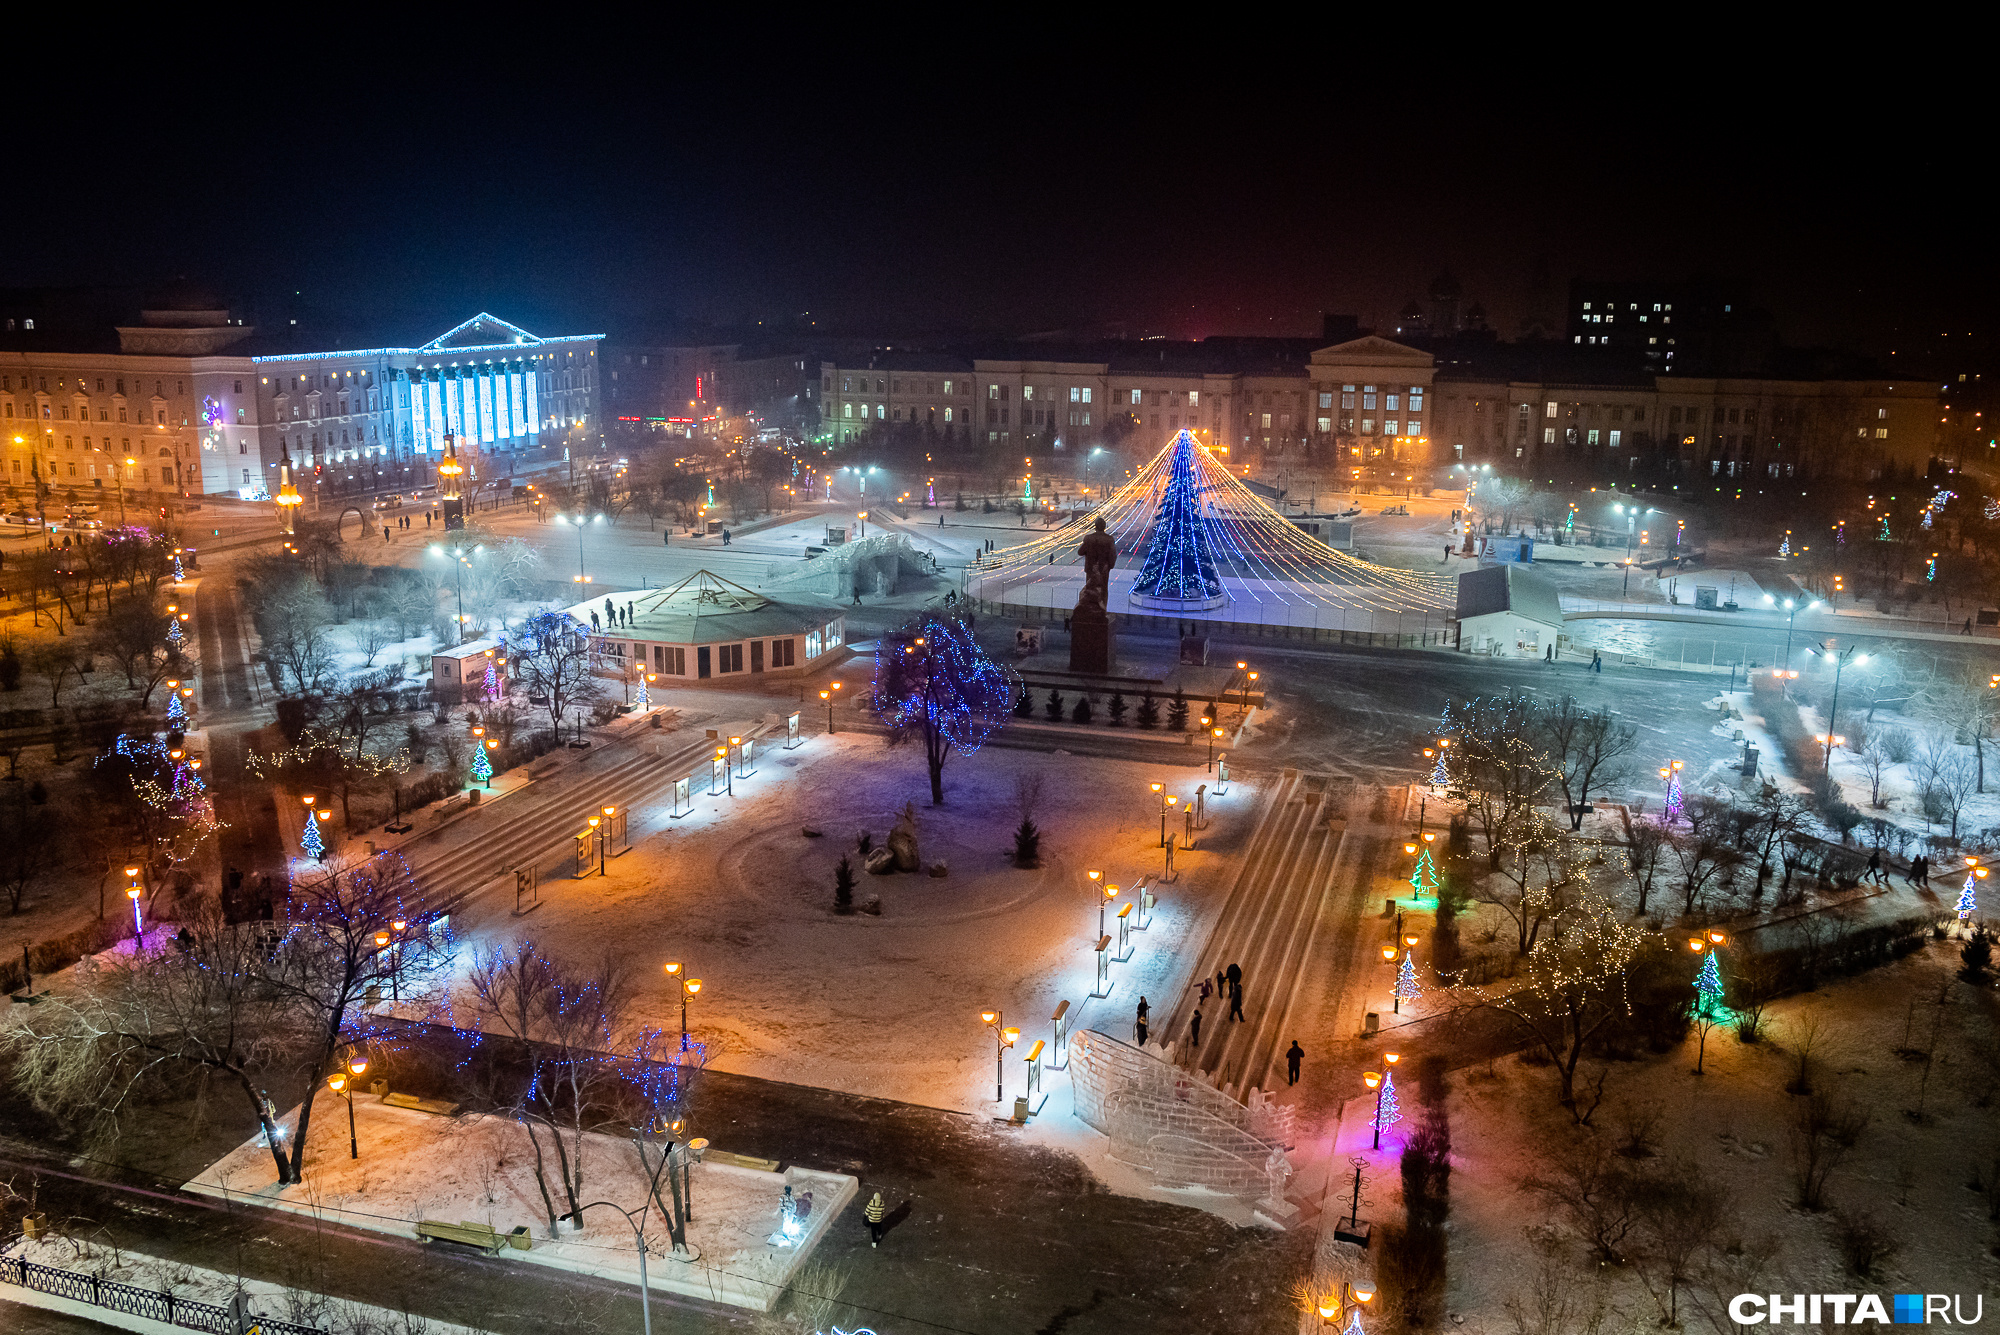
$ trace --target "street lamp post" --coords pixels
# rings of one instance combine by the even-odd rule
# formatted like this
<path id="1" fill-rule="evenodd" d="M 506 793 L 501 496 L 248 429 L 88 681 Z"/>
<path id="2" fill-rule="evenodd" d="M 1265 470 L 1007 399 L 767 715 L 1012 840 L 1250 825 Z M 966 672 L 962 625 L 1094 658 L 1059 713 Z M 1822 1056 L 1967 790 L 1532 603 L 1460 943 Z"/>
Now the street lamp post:
<path id="1" fill-rule="evenodd" d="M 603 523 L 603 515 L 588 516 L 580 510 L 575 516 L 559 513 L 553 517 L 557 524 L 572 524 L 577 528 L 579 571 L 572 581 L 580 586 L 594 582 L 584 569 L 584 526 L 590 522 Z"/>
<path id="2" fill-rule="evenodd" d="M 141 869 L 137 865 L 125 869 L 128 885 L 125 893 L 132 904 L 135 930 L 135 950 L 143 945 L 143 935 L 141 902 L 142 890 L 137 879 Z"/>
<path id="3" fill-rule="evenodd" d="M 1809 650 L 1822 658 L 1831 658 L 1835 663 L 1835 682 L 1829 708 L 1822 767 L 1830 772 L 1830 760 L 1831 750 L 1836 740 L 1834 729 L 1837 713 L 1841 676 L 1846 662 L 1851 658 L 1858 663 L 1866 663 L 1868 654 L 1856 654 L 1858 645 L 1851 645 L 1844 651 L 1837 652 L 1830 647 L 1833 643 L 1830 639 L 1825 646 Z"/>
<path id="4" fill-rule="evenodd" d="M 368 1062 L 365 1057 L 352 1057 L 345 1064 L 348 1071 L 335 1073 L 328 1077 L 329 1089 L 346 1099 L 349 1111 L 350 1127 L 350 1159 L 358 1159 L 358 1138 L 356 1130 L 353 1096 L 353 1087 L 358 1084 L 359 1078 L 368 1069 Z"/>
<path id="5" fill-rule="evenodd" d="M 665 973 L 679 985 L 681 996 L 681 1022 L 680 1051 L 684 1053 L 687 1047 L 687 1009 L 689 1001 L 698 996 L 703 986 L 702 979 L 683 976 L 683 964 L 675 960 L 664 965 Z"/>
<path id="6" fill-rule="evenodd" d="M 1163 784 L 1155 782 L 1150 785 L 1152 792 L 1161 795 L 1161 823 L 1159 843 L 1159 847 L 1164 848 L 1166 844 L 1166 828 L 1168 808 L 1173 801 L 1173 797 L 1164 793 Z"/>
<path id="7" fill-rule="evenodd" d="M 1016 1027 L 1003 1027 L 1004 1016 L 999 1009 L 993 1008 L 980 1011 L 980 1018 L 987 1027 L 994 1029 L 996 1036 L 996 1103 L 1004 1100 L 1004 1052 L 1018 1041 L 1020 1030 Z"/>
<path id="8" fill-rule="evenodd" d="M 1371 1281 L 1363 1280 L 1344 1281 L 1338 1293 L 1330 1292 L 1315 1305 L 1324 1327 L 1341 1326 L 1349 1322 L 1351 1316 L 1357 1323 L 1360 1312 L 1376 1297 L 1376 1287 Z M 1349 1329 L 1359 1329 L 1350 1325 Z"/>
<path id="9" fill-rule="evenodd" d="M 827 735 L 833 735 L 836 730 L 834 721 L 833 702 L 836 695 L 843 687 L 843 683 L 837 681 L 830 684 L 829 689 L 820 691 L 820 697 L 826 705 L 828 722 L 827 727 Z"/>

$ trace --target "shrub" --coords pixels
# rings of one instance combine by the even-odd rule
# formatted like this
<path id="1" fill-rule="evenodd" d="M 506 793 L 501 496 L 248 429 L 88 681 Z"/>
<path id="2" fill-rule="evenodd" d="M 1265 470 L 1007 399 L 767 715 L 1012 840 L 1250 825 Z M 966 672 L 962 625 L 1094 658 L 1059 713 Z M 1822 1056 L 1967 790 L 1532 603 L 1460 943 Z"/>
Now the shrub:
<path id="1" fill-rule="evenodd" d="M 1051 721 L 1061 721 L 1063 714 L 1062 696 L 1059 690 L 1051 690 L 1049 698 L 1045 706 L 1046 717 Z"/>
<path id="2" fill-rule="evenodd" d="M 0 652 L 0 690 L 11 692 L 19 689 L 23 668 L 19 657 L 11 646 Z"/>
<path id="3" fill-rule="evenodd" d="M 1892 763 L 1903 764 L 1909 763 L 1915 756 L 1915 744 L 1908 732 L 1902 729 L 1886 728 L 1877 734 L 1878 740 Z"/>
<path id="4" fill-rule="evenodd" d="M 1024 817 L 1014 834 L 1014 865 L 1020 868 L 1033 868 L 1039 864 L 1039 830 L 1031 819 Z"/>
<path id="5" fill-rule="evenodd" d="M 1142 694 L 1142 698 L 1136 715 L 1139 728 L 1143 730 L 1152 730 L 1158 728 L 1159 718 L 1159 704 L 1149 690 Z"/>
<path id="6" fill-rule="evenodd" d="M 1014 716 L 1022 718 L 1031 718 L 1033 711 L 1033 694 L 1029 688 L 1023 686 L 1019 697 L 1016 701 L 1013 710 Z"/>
<path id="7" fill-rule="evenodd" d="M 1122 694 L 1114 691 L 1107 705 L 1107 714 L 1109 718 L 1110 725 L 1114 727 L 1122 727 L 1129 707 Z"/>
<path id="8" fill-rule="evenodd" d="M 1960 952 L 1962 964 L 1957 976 L 1964 982 L 1977 986 L 1983 986 L 1990 976 L 1992 960 L 1992 934 L 1982 925 L 1974 931 L 1961 948 Z"/>
<path id="9" fill-rule="evenodd" d="M 1880 1267 L 1892 1259 L 1900 1249 L 1900 1244 L 1870 1212 L 1835 1210 L 1836 1238 L 1845 1271 L 1855 1278 L 1865 1280 L 1875 1278 Z"/>
<path id="10" fill-rule="evenodd" d="M 835 870 L 835 900 L 836 910 L 843 913 L 851 911 L 855 881 L 855 875 L 849 858 L 843 854 Z"/>
<path id="11" fill-rule="evenodd" d="M 1189 720 L 1189 706 L 1182 691 L 1177 688 L 1168 709 L 1168 729 L 1177 732 L 1186 732 Z"/>
<path id="12" fill-rule="evenodd" d="M 1072 721 L 1079 724 L 1088 724 L 1092 721 L 1093 715 L 1091 703 L 1088 696 L 1080 696 L 1071 714 Z"/>

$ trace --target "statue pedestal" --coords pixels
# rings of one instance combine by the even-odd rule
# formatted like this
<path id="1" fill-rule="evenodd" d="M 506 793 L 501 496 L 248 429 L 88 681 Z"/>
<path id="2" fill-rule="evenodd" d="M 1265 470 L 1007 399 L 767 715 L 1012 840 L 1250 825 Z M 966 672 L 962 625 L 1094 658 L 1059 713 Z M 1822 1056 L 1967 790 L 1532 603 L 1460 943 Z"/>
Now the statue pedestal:
<path id="1" fill-rule="evenodd" d="M 1073 673 L 1109 675 L 1115 671 L 1115 641 L 1113 629 L 1107 613 L 1100 609 L 1079 609 L 1072 615 L 1070 623 L 1071 644 L 1068 670 Z"/>

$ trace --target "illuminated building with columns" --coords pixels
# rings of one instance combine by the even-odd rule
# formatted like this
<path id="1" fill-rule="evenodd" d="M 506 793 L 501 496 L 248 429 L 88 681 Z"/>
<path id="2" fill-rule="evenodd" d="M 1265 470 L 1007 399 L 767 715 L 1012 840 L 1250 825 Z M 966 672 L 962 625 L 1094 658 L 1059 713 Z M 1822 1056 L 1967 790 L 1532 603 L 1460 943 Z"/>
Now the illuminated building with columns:
<path id="1" fill-rule="evenodd" d="M 297 483 L 332 481 L 345 490 L 432 482 L 447 433 L 457 438 L 461 456 L 476 479 L 528 469 L 600 445 L 598 335 L 539 336 L 484 312 L 419 346 L 260 354 L 258 332 L 204 294 L 184 294 L 143 310 L 135 323 L 109 322 L 62 309 L 63 293 L 27 293 L 9 302 L 0 349 L 0 482 L 21 492 L 39 487 L 43 496 L 126 486 L 180 494 L 276 495 L 280 458 L 289 451 Z"/>

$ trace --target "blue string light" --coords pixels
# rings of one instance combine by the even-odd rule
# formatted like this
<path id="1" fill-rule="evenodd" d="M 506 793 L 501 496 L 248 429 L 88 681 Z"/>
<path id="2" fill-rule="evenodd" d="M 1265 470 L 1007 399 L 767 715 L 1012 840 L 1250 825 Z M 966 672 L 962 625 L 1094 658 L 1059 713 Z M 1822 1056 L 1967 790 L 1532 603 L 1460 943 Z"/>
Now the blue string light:
<path id="1" fill-rule="evenodd" d="M 1132 590 L 1133 600 L 1150 607 L 1180 603 L 1192 607 L 1218 607 L 1226 598 L 1217 568 L 1214 540 L 1201 510 L 1203 489 L 1198 482 L 1194 438 L 1185 430 L 1176 437 L 1169 466 L 1169 478 L 1159 504 L 1142 568 Z"/>

